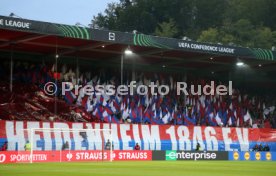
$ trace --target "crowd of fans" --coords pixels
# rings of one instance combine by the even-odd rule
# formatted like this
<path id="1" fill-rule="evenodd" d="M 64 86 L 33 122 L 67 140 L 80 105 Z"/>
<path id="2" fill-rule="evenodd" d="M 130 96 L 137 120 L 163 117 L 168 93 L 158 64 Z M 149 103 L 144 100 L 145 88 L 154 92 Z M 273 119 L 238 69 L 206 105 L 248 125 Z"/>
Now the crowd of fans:
<path id="1" fill-rule="evenodd" d="M 262 144 L 260 144 L 258 145 L 257 143 L 253 148 L 252 151 L 270 151 L 270 147 L 268 145 L 267 143 L 264 147 Z"/>
<path id="2" fill-rule="evenodd" d="M 176 81 L 184 81 L 189 84 L 205 86 L 211 81 L 201 79 L 191 80 L 188 77 L 185 81 L 181 75 L 173 75 L 162 73 L 138 72 L 133 74 L 129 71 L 124 71 L 124 84 L 129 84 L 131 80 L 135 80 L 138 85 L 148 85 L 152 82 L 157 85 L 168 85 L 170 88 L 169 94 L 163 96 L 159 94 L 153 96 L 150 92 L 145 95 L 138 95 L 135 89 L 133 95 L 130 94 L 121 96 L 117 92 L 113 95 L 108 95 L 104 93 L 100 95 L 93 94 L 89 95 L 84 94 L 83 88 L 74 89 L 66 92 L 63 96 L 61 89 L 61 82 L 69 82 L 73 85 L 90 85 L 94 87 L 97 85 L 114 85 L 116 88 L 120 83 L 120 72 L 116 71 L 112 71 L 98 70 L 94 73 L 88 72 L 81 72 L 75 68 L 68 69 L 65 64 L 57 70 L 61 72 L 55 72 L 55 66 L 48 66 L 44 64 L 39 64 L 15 62 L 14 66 L 13 83 L 14 81 L 13 91 L 10 93 L 8 78 L 9 72 L 3 68 L 9 68 L 6 63 L 0 66 L 0 76 L 8 79 L 0 83 L 0 91 L 2 91 L 0 102 L 0 119 L 15 120 L 67 121 L 84 122 L 125 123 L 160 124 L 189 125 L 219 126 L 224 127 L 233 127 L 276 128 L 276 120 L 274 102 L 265 98 L 267 97 L 249 95 L 234 88 L 233 95 L 220 96 L 220 95 L 209 96 L 201 95 L 186 95 L 182 94 L 178 96 L 176 90 Z M 50 81 L 57 83 L 58 87 L 56 94 L 52 96 L 47 96 L 43 90 L 45 84 Z M 221 84 L 219 81 L 215 84 Z"/>

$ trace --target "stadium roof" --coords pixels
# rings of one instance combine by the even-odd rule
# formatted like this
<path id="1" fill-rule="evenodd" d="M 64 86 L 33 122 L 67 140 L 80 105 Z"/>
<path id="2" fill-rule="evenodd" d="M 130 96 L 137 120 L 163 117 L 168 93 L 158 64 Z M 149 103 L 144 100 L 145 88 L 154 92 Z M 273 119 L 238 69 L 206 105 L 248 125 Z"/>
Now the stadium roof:
<path id="1" fill-rule="evenodd" d="M 55 55 L 56 51 L 61 56 L 82 58 L 84 59 L 103 62 L 109 64 L 119 64 L 123 52 L 128 46 L 132 49 L 137 58 L 135 64 L 144 68 L 158 68 L 165 67 L 174 70 L 180 70 L 184 68 L 187 70 L 199 70 L 225 71 L 230 70 L 234 67 L 237 60 L 242 60 L 252 68 L 260 69 L 258 64 L 262 64 L 262 69 L 269 71 L 275 71 L 276 61 L 276 52 L 270 50 L 229 46 L 217 44 L 196 42 L 170 38 L 164 38 L 142 34 L 138 34 L 121 32 L 95 29 L 78 26 L 74 26 L 44 22 L 29 20 L 25 19 L 0 16 L 0 51 L 10 52 L 11 48 L 16 52 L 33 53 L 47 55 Z M 126 60 L 126 65 L 131 62 Z"/>

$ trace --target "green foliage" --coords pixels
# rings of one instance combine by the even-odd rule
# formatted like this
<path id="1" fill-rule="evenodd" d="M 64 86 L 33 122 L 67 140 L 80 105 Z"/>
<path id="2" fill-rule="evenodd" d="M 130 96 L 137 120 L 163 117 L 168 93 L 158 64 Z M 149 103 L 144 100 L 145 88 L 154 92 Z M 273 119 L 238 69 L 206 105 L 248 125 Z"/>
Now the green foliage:
<path id="1" fill-rule="evenodd" d="M 170 19 L 169 22 L 162 22 L 161 24 L 159 23 L 155 30 L 155 35 L 163 37 L 175 37 L 178 32 L 178 30 L 173 19 Z"/>
<path id="2" fill-rule="evenodd" d="M 120 9 L 118 8 L 118 4 L 112 3 L 110 3 L 105 11 L 105 14 L 100 13 L 96 16 L 93 18 L 91 26 L 94 28 L 111 29 L 117 30 L 116 29 L 118 17 L 118 12 Z"/>
<path id="3" fill-rule="evenodd" d="M 253 38 L 255 39 L 254 42 L 253 46 L 255 47 L 262 48 L 270 48 L 270 50 L 273 44 L 272 33 L 270 29 L 271 28 L 264 27 L 260 27 L 262 28 L 259 28 L 255 30 L 255 34 Z"/>
<path id="4" fill-rule="evenodd" d="M 120 3 L 113 3 L 109 4 L 105 12 L 93 17 L 92 23 L 92 27 L 129 32 L 136 30 L 145 34 L 156 35 L 168 37 L 182 38 L 184 35 L 195 40 L 209 42 L 226 44 L 231 43 L 244 46 L 266 48 L 270 49 L 272 45 L 275 45 L 275 38 L 276 24 L 276 0 L 210 0 L 206 1 L 198 0 L 120 0 Z"/>
<path id="5" fill-rule="evenodd" d="M 276 46 L 276 31 L 273 31 L 272 34 L 272 44 L 275 48 Z"/>
<path id="6" fill-rule="evenodd" d="M 219 31 L 217 29 L 213 28 L 209 28 L 208 30 L 202 31 L 201 35 L 199 37 L 198 41 L 201 42 L 209 42 L 214 43 L 219 41 L 219 36 L 220 38 Z"/>
<path id="7" fill-rule="evenodd" d="M 253 26 L 249 20 L 245 19 L 240 19 L 234 24 L 233 25 L 232 33 L 235 38 L 234 43 L 244 46 L 252 47 L 252 39 L 254 36 L 254 31 Z"/>

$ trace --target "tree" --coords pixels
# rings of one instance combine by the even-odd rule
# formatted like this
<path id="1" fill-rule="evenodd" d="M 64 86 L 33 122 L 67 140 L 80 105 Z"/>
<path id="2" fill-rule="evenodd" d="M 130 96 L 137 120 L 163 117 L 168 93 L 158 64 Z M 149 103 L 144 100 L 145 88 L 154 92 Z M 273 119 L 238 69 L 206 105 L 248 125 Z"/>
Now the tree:
<path id="1" fill-rule="evenodd" d="M 273 31 L 272 34 L 272 46 L 276 47 L 276 31 Z"/>
<path id="2" fill-rule="evenodd" d="M 201 35 L 199 37 L 198 41 L 201 42 L 208 42 L 217 43 L 221 40 L 218 39 L 220 38 L 219 31 L 215 28 L 209 28 L 208 30 L 202 31 Z"/>
<path id="3" fill-rule="evenodd" d="M 171 37 L 171 38 L 176 36 L 178 32 L 178 30 L 173 19 L 170 19 L 169 22 L 162 22 L 161 24 L 159 23 L 155 30 L 155 35 L 163 37 Z"/>
<path id="4" fill-rule="evenodd" d="M 104 13 L 100 13 L 92 19 L 92 27 L 97 28 L 101 28 L 126 32 L 131 32 L 135 30 L 145 34 L 179 38 L 185 36 L 199 41 L 228 44 L 231 43 L 238 45 L 253 47 L 271 48 L 271 45 L 275 45 L 275 33 L 271 32 L 276 30 L 276 0 L 210 0 L 206 1 L 198 0 L 120 0 L 120 3 L 110 3 Z"/>
<path id="5" fill-rule="evenodd" d="M 252 47 L 253 45 L 252 39 L 254 36 L 254 30 L 253 26 L 249 20 L 245 19 L 240 19 L 234 24 L 233 25 L 232 30 L 232 34 L 235 38 L 234 43 L 245 46 Z"/>
<path id="6" fill-rule="evenodd" d="M 259 48 L 264 48 L 271 49 L 271 48 L 273 44 L 273 34 L 270 29 L 271 28 L 264 27 L 260 27 L 255 30 L 255 34 L 253 38 L 254 42 L 253 46 Z"/>
<path id="7" fill-rule="evenodd" d="M 91 22 L 91 27 L 94 28 L 108 29 L 112 29 L 116 30 L 117 23 L 119 12 L 121 9 L 118 8 L 118 4 L 113 3 L 109 3 L 107 9 L 105 10 L 105 14 L 101 13 L 100 13 L 96 16 L 94 16 Z"/>
<path id="8" fill-rule="evenodd" d="M 195 0 L 196 14 L 195 13 L 196 20 L 195 18 L 196 27 L 204 30 L 210 28 L 214 28 L 222 25 L 224 18 L 224 12 L 226 8 L 227 10 L 227 1 L 223 0 L 211 0 L 205 1 L 201 0 L 197 0 L 196 2 Z"/>

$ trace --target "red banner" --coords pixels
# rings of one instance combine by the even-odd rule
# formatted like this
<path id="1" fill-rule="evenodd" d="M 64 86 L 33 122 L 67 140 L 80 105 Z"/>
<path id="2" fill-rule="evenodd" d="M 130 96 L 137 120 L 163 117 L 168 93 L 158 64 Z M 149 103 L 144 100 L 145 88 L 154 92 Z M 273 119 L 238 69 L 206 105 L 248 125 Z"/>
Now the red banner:
<path id="1" fill-rule="evenodd" d="M 4 152 L 0 152 L 0 163 L 29 163 L 31 159 L 31 155 L 32 157 L 32 161 L 35 162 L 74 162 L 87 161 L 85 162 L 92 161 L 110 161 L 110 157 L 112 152 L 112 160 L 115 161 L 127 161 L 131 160 L 134 161 L 139 161 L 152 160 L 152 151 L 120 151 L 116 150 L 111 152 L 101 151 L 92 151 L 88 150 L 86 151 L 35 151 L 31 154 L 29 151 L 15 152 L 17 151 L 12 152 L 8 151 Z"/>

